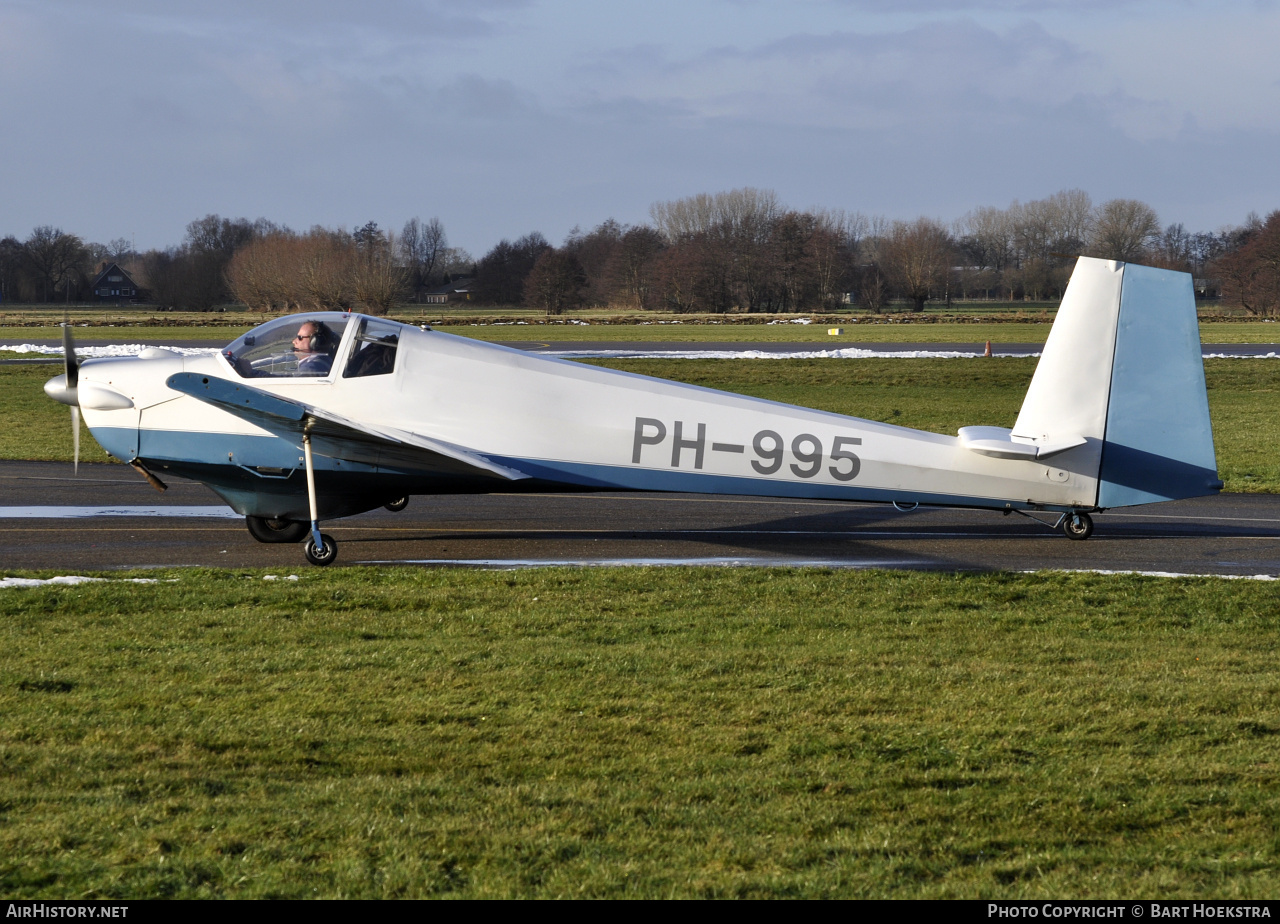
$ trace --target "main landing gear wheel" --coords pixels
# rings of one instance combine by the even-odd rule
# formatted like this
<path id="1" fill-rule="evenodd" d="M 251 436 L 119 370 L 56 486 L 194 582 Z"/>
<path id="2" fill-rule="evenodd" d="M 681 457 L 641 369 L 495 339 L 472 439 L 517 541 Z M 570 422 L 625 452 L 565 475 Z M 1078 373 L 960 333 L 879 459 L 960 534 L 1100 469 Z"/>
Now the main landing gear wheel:
<path id="1" fill-rule="evenodd" d="M 393 501 L 384 505 L 385 509 L 392 512 L 398 512 L 404 510 L 407 506 L 410 499 L 406 496 Z"/>
<path id="2" fill-rule="evenodd" d="M 1066 515 L 1063 520 L 1062 529 L 1067 537 L 1074 540 L 1084 540 L 1090 537 L 1094 528 L 1091 516 L 1087 513 L 1080 512 Z"/>
<path id="3" fill-rule="evenodd" d="M 319 550 L 315 547 L 314 538 L 309 537 L 304 544 L 304 554 L 308 562 L 317 566 L 326 566 L 332 564 L 337 559 L 337 546 L 335 541 L 329 536 L 322 533 L 321 538 L 322 546 Z"/>
<path id="4" fill-rule="evenodd" d="M 246 525 L 251 535 L 260 542 L 272 544 L 277 543 L 295 543 L 303 539 L 310 532 L 307 523 L 297 521 L 250 516 L 246 516 Z"/>

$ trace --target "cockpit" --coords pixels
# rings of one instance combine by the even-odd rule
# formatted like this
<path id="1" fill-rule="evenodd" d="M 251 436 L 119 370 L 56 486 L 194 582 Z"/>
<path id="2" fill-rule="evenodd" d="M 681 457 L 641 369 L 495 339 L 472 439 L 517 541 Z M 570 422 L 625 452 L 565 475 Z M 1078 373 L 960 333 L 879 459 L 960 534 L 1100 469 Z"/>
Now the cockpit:
<path id="1" fill-rule="evenodd" d="M 394 371 L 398 344 L 403 325 L 387 320 L 337 312 L 315 312 L 282 317 L 258 326 L 231 343 L 222 354 L 241 377 L 306 378 L 329 378 L 340 367 L 343 379 L 389 374 Z"/>

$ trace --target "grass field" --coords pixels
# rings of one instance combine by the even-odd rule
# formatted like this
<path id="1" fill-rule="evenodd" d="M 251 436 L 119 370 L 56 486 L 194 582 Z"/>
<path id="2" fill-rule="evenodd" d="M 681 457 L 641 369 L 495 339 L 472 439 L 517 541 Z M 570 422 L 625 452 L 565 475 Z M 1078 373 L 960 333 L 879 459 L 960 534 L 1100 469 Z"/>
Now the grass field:
<path id="1" fill-rule="evenodd" d="M 442 322 L 441 331 L 496 342 L 510 341 L 789 342 L 810 342 L 831 345 L 862 342 L 980 343 L 1043 343 L 1053 321 L 1051 312 L 1032 311 L 1010 314 L 996 321 L 977 313 L 964 323 L 948 320 L 951 315 L 897 316 L 844 316 L 837 320 L 808 323 L 740 323 L 729 317 L 694 317 L 656 314 L 646 323 L 617 323 L 620 317 L 584 314 L 549 320 L 530 312 L 511 314 L 497 324 L 492 311 L 453 309 L 446 313 L 411 310 L 392 313 L 405 322 Z M 211 346 L 224 344 L 264 320 L 264 316 L 243 312 L 216 315 L 120 316 L 96 315 L 86 320 L 94 325 L 75 327 L 76 343 L 123 342 L 162 342 L 170 340 L 206 340 Z M 1275 322 L 1213 318 L 1201 320 L 1201 338 L 1204 343 L 1280 343 L 1280 329 Z M 0 343 L 61 340 L 61 314 L 46 311 L 23 322 L 42 321 L 43 326 L 8 326 L 0 315 Z M 832 337 L 827 330 L 833 326 L 843 328 L 844 334 Z"/>
<path id="2" fill-rule="evenodd" d="M 1050 325 L 1046 322 L 1006 323 L 935 323 L 927 324 L 879 323 L 840 324 L 846 333 L 831 337 L 827 325 L 775 324 L 720 324 L 656 323 L 644 325 L 596 324 L 503 324 L 451 324 L 439 327 L 443 332 L 495 342 L 526 341 L 580 342 L 585 341 L 666 342 L 810 342 L 836 346 L 848 342 L 950 342 L 981 343 L 989 339 L 998 342 L 1044 342 Z M 168 327 L 148 326 L 75 328 L 76 344 L 143 342 L 158 343 L 175 340 L 207 341 L 211 347 L 224 345 L 249 328 L 245 326 Z M 61 328 L 54 326 L 34 328 L 0 328 L 0 343 L 11 344 L 40 341 L 61 341 Z M 1249 338 L 1262 335 L 1280 337 L 1273 326 L 1235 334 L 1247 338 L 1237 342 L 1271 342 Z M 1214 329 L 1243 327 L 1249 325 L 1221 324 Z"/>
<path id="3" fill-rule="evenodd" d="M 1280 885 L 1280 800 L 1276 784 L 1278 606 L 1273 586 L 1257 582 L 1085 575 L 928 574 L 736 569 L 539 570 L 518 572 L 313 569 L 294 582 L 235 572 L 148 572 L 160 583 L 0 589 L 0 888 L 8 897 L 208 897 L 1273 897 Z"/>
<path id="4" fill-rule="evenodd" d="M 1070 574 L 931 574 L 772 569 L 544 569 L 514 572 L 345 568 L 286 575 L 228 571 L 146 571 L 147 582 L 0 589 L 0 891 L 12 898 L 383 897 L 1273 897 L 1280 883 L 1280 799 L 1277 778 L 1280 610 L 1274 583 Z M 951 434 L 962 424 L 1011 425 L 1036 362 L 1031 359 L 964 360 L 610 361 L 607 366 Z M 1216 359 L 1206 364 L 1220 469 L 1229 491 L 1280 491 L 1280 431 L 1274 418 L 1280 363 Z M 0 458 L 70 458 L 69 414 L 39 390 L 56 367 L 0 366 Z M 86 431 L 86 458 L 102 458 Z"/>
<path id="5" fill-rule="evenodd" d="M 610 360 L 607 366 L 785 402 L 952 435 L 963 425 L 1012 426 L 1035 367 L 1036 359 L 1003 358 L 994 360 L 875 359 L 871 360 Z M 1280 493 L 1280 422 L 1273 408 L 1280 397 L 1280 363 L 1264 360 L 1208 360 L 1206 370 L 1219 469 L 1228 491 Z M 58 371 L 56 366 L 0 366 L 0 416 L 16 425 L 0 430 L 0 459 L 71 459 L 68 410 L 44 397 L 42 383 Z M 81 435 L 85 459 L 101 460 L 103 455 L 85 429 Z"/>

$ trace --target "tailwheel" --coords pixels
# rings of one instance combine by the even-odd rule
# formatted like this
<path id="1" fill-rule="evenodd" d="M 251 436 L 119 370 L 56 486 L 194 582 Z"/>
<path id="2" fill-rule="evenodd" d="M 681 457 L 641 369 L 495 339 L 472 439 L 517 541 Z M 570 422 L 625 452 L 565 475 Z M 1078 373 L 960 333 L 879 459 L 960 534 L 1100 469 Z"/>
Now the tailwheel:
<path id="1" fill-rule="evenodd" d="M 332 564 L 337 559 L 337 544 L 329 535 L 321 534 L 321 547 L 317 550 L 314 537 L 309 537 L 304 545 L 304 554 L 308 562 L 317 566 L 326 566 Z"/>
<path id="2" fill-rule="evenodd" d="M 1094 528 L 1092 518 L 1088 513 L 1080 512 L 1075 512 L 1063 516 L 1062 529 L 1067 537 L 1074 540 L 1085 540 L 1091 536 Z"/>
<path id="3" fill-rule="evenodd" d="M 308 525 L 304 522 L 281 519 L 250 516 L 246 516 L 246 525 L 251 535 L 260 542 L 272 544 L 277 543 L 296 543 L 305 537 L 309 531 Z"/>
<path id="4" fill-rule="evenodd" d="M 409 498 L 405 496 L 384 505 L 385 509 L 392 512 L 398 512 L 403 510 L 408 506 Z"/>

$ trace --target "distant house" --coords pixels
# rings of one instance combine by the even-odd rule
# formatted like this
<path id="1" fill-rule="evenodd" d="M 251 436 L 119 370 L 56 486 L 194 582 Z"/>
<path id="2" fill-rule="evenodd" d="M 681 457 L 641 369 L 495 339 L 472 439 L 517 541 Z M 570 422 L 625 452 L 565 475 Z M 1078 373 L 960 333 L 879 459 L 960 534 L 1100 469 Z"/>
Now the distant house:
<path id="1" fill-rule="evenodd" d="M 139 288 L 129 273 L 121 268 L 117 263 L 103 263 L 98 276 L 92 281 L 91 290 L 94 300 L 101 302 L 108 301 L 137 301 L 141 296 Z"/>
<path id="2" fill-rule="evenodd" d="M 1217 278 L 1207 278 L 1195 277 L 1193 282 L 1196 298 L 1201 299 L 1216 299 L 1221 297 L 1221 280 Z"/>
<path id="3" fill-rule="evenodd" d="M 421 302 L 428 304 L 447 304 L 463 302 L 469 302 L 471 298 L 471 289 L 474 282 L 474 277 L 458 277 L 450 282 L 424 291 L 421 296 Z"/>

